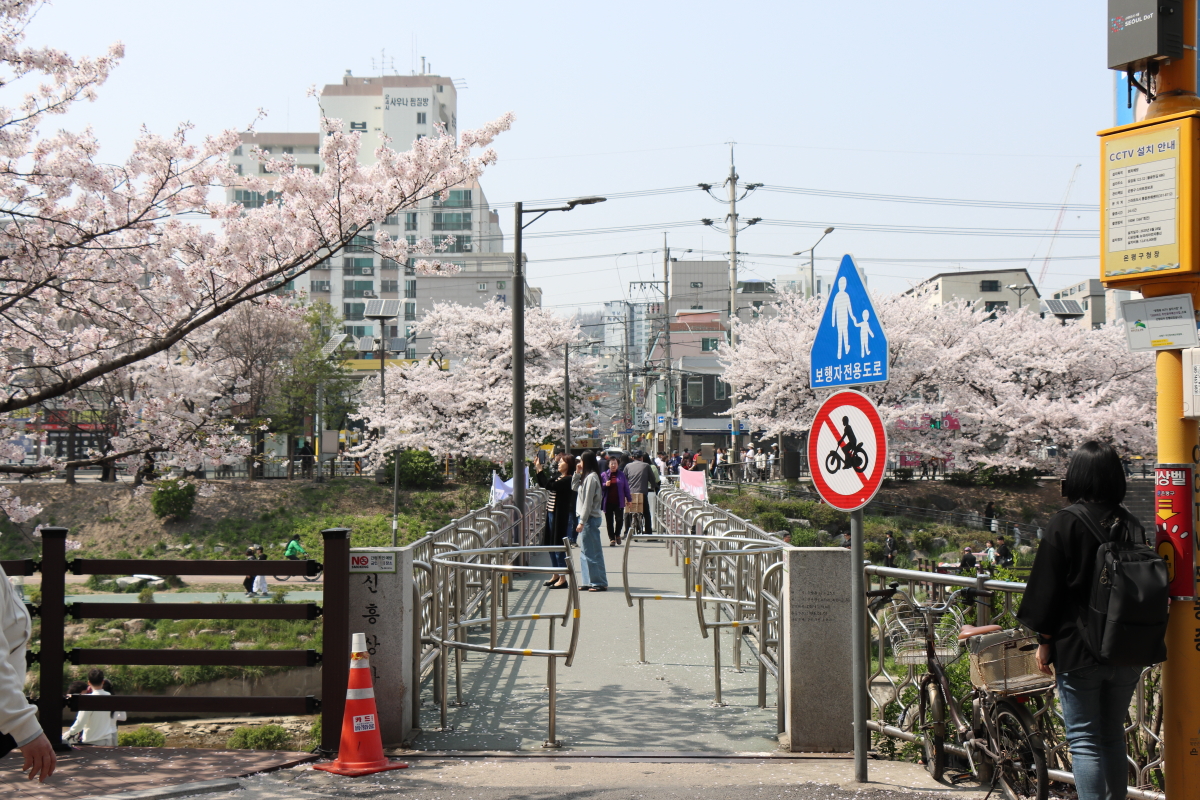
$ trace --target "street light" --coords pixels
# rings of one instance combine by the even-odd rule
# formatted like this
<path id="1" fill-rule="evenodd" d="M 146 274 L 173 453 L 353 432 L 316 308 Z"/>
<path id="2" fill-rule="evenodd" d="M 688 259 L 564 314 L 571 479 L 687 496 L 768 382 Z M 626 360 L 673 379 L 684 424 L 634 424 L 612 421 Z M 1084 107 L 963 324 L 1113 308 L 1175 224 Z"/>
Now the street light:
<path id="1" fill-rule="evenodd" d="M 525 446 L 524 295 L 524 276 L 522 246 L 523 229 L 551 211 L 569 211 L 577 206 L 594 204 L 606 201 L 605 197 L 585 197 L 572 200 L 563 206 L 540 209 L 525 209 L 523 202 L 515 202 L 514 258 L 512 314 L 513 376 L 513 476 L 514 500 L 524 525 L 526 487 L 522 468 L 525 457 Z M 537 214 L 527 222 L 524 218 L 525 214 Z"/>
<path id="2" fill-rule="evenodd" d="M 1005 288 L 1018 294 L 1018 309 L 1023 308 L 1023 294 L 1035 287 L 1031 284 L 1027 283 L 1018 285 L 1015 284 L 1006 286 Z"/>
<path id="3" fill-rule="evenodd" d="M 810 297 L 815 296 L 815 249 L 827 235 L 833 232 L 835 228 L 831 226 L 826 228 L 818 241 L 811 247 L 805 250 L 795 252 L 793 255 L 801 255 L 806 252 L 810 254 L 809 284 L 808 288 Z"/>
<path id="4" fill-rule="evenodd" d="M 378 323 L 380 348 L 380 388 L 381 410 L 385 399 L 384 382 L 387 346 L 386 342 L 384 321 L 395 317 L 399 323 L 400 300 L 371 300 L 367 305 L 363 317 Z M 398 446 L 393 452 L 393 509 L 392 532 L 392 547 L 398 547 L 398 494 L 400 450 Z"/>

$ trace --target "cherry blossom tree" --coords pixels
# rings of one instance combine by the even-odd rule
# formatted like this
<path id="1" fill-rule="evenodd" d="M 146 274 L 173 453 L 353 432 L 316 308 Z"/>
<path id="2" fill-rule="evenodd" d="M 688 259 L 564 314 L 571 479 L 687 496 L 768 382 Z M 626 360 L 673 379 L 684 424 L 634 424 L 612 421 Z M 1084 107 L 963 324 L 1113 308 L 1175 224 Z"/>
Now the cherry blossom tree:
<path id="1" fill-rule="evenodd" d="M 1049 445 L 1067 449 L 1091 438 L 1104 438 L 1127 450 L 1144 453 L 1153 445 L 1154 361 L 1147 353 L 1130 353 L 1119 325 L 1092 330 L 1023 312 L 994 315 L 964 302 L 934 306 L 922 293 L 876 298 L 875 306 L 890 341 L 890 381 L 861 387 L 877 404 L 885 421 L 891 450 L 939 457 L 952 456 L 957 465 L 1034 466 Z M 777 316 L 739 324 L 738 346 L 722 350 L 726 381 L 735 389 L 734 415 L 769 434 L 806 432 L 819 405 L 829 392 L 809 389 L 809 353 L 822 309 L 821 302 L 790 295 L 780 302 Z M 959 430 L 931 430 L 928 421 L 945 419 L 948 415 L 958 420 Z"/>
<path id="2" fill-rule="evenodd" d="M 512 452 L 512 343 L 511 310 L 494 300 L 481 308 L 439 303 L 421 320 L 420 334 L 432 336 L 432 358 L 410 366 L 387 368 L 385 376 L 386 398 L 380 400 L 378 378 L 363 381 L 359 416 L 374 434 L 357 452 L 377 464 L 394 448 L 427 448 L 436 454 L 462 454 L 502 461 Z M 526 310 L 526 431 L 528 448 L 561 434 L 563 426 L 564 347 L 583 338 L 576 323 L 537 307 Z M 570 377 L 573 418 L 584 419 L 589 409 L 585 398 L 595 378 L 595 359 L 573 356 Z"/>
<path id="3" fill-rule="evenodd" d="M 423 138 L 401 153 L 382 140 L 370 165 L 359 164 L 360 133 L 344 133 L 339 120 L 322 119 L 321 172 L 298 167 L 293 157 L 259 154 L 271 177 L 272 202 L 252 210 L 224 200 L 226 186 L 266 192 L 265 179 L 237 176 L 227 162 L 241 135 L 232 129 L 194 141 L 186 124 L 166 136 L 143 130 L 123 163 L 106 163 L 91 130 L 42 132 L 53 119 L 82 101 L 91 101 L 124 53 L 118 44 L 100 58 L 74 58 L 57 49 L 27 47 L 23 34 L 39 4 L 35 0 L 4 0 L 0 8 L 0 93 L 26 92 L 0 108 L 0 364 L 5 379 L 0 408 L 0 473 L 32 474 L 63 466 L 52 457 L 25 466 L 23 449 L 10 441 L 24 429 L 23 416 L 49 403 L 70 403 L 72 393 L 84 392 L 108 375 L 130 368 L 142 387 L 126 408 L 142 422 L 140 435 L 113 443 L 113 450 L 77 460 L 75 467 L 126 456 L 129 448 L 161 448 L 174 461 L 222 457 L 218 447 L 229 440 L 217 433 L 187 444 L 165 433 L 183 419 L 176 394 L 164 399 L 146 393 L 166 388 L 153 382 L 163 377 L 180 391 L 198 391 L 202 407 L 211 409 L 203 364 L 167 365 L 163 359 L 182 359 L 188 338 L 244 302 L 267 308 L 285 302 L 271 294 L 284 282 L 308 270 L 388 216 L 478 177 L 497 157 L 488 145 L 512 123 L 511 114 L 456 139 L 445 135 Z M 425 240 L 414 247 L 380 232 L 373 234 L 373 249 L 386 258 L 435 255 L 436 244 Z M 34 513 L 7 490 L 0 489 L 0 508 L 19 522 Z M 417 267 L 424 272 L 453 271 L 436 260 L 422 260 Z M 200 373 L 182 381 L 182 368 Z"/>

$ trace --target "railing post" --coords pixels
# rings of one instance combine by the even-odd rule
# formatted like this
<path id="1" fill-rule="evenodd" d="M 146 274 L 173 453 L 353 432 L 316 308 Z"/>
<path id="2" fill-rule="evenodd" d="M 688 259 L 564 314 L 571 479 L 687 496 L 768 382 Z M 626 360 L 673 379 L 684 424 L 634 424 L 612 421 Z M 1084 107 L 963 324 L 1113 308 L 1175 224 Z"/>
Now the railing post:
<path id="1" fill-rule="evenodd" d="M 332 528 L 321 531 L 324 543 L 323 635 L 322 682 L 322 735 L 321 748 L 331 753 L 336 752 L 339 746 L 349 671 L 350 648 L 349 613 L 349 544 L 350 528 Z"/>
<path id="2" fill-rule="evenodd" d="M 61 742 L 62 718 L 64 703 L 63 671 L 64 645 L 66 550 L 65 545 L 68 529 L 60 527 L 45 527 L 41 529 L 42 545 L 42 601 L 40 609 L 41 635 L 39 654 L 40 673 L 38 707 L 42 729 L 56 751 L 69 749 Z"/>

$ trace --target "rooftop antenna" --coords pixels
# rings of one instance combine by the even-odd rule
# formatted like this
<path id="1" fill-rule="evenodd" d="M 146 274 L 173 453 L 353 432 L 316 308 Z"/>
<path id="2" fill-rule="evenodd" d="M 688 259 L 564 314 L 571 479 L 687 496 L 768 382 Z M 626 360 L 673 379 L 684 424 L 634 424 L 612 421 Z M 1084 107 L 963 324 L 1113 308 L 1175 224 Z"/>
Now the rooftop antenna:
<path id="1" fill-rule="evenodd" d="M 387 57 L 385 49 L 381 48 L 380 57 L 377 64 L 372 58 L 372 69 L 377 71 L 382 78 L 390 66 L 393 74 L 396 74 L 396 70 L 394 58 Z"/>

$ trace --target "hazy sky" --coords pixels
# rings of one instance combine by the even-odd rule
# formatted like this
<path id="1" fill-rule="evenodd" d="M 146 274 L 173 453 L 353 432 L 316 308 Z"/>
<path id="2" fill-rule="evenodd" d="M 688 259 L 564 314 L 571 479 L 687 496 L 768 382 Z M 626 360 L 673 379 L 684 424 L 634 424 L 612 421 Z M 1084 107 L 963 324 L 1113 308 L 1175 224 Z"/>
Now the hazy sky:
<path id="1" fill-rule="evenodd" d="M 1051 204 L 1048 208 L 1025 210 L 842 198 L 759 190 L 738 206 L 742 216 L 807 224 L 753 226 L 739 238 L 745 276 L 769 278 L 794 271 L 799 259 L 770 257 L 809 248 L 827 224 L 1036 231 L 1031 237 L 837 230 L 818 248 L 818 269 L 831 271 L 843 252 L 858 256 L 876 292 L 900 291 L 935 272 L 990 268 L 972 259 L 1016 259 L 1001 266 L 1026 266 L 1037 281 L 1072 171 L 1082 163 L 1070 200 L 1091 206 L 1098 202 L 1097 130 L 1113 124 L 1113 77 L 1105 67 L 1105 4 L 1099 0 L 963 2 L 729 2 L 483 3 L 310 2 L 306 0 L 209 0 L 205 3 L 135 0 L 55 0 L 31 25 L 30 41 L 61 47 L 74 55 L 97 54 L 117 39 L 126 44 L 126 58 L 93 104 L 85 104 L 62 121 L 67 128 L 93 124 L 110 158 L 121 158 L 142 124 L 165 134 L 186 120 L 203 133 L 247 125 L 261 106 L 271 114 L 259 130 L 315 130 L 317 109 L 306 88 L 339 81 L 347 68 L 357 75 L 379 74 L 381 49 L 400 74 L 410 73 L 425 55 L 433 72 L 466 81 L 459 97 L 459 125 L 469 128 L 512 110 L 518 121 L 497 143 L 501 162 L 483 178 L 485 193 L 494 206 L 514 201 L 664 189 L 725 180 L 733 140 L 741 179 L 773 186 L 883 195 Z M 568 310 L 630 295 L 629 281 L 660 276 L 663 229 L 673 250 L 708 250 L 710 258 L 724 258 L 728 236 L 692 223 L 725 214 L 725 208 L 697 190 L 618 200 L 548 216 L 527 231 L 531 282 L 545 288 L 544 305 Z M 1098 235 L 1060 235 L 1052 255 L 1090 257 L 1052 261 L 1040 288 L 1045 293 L 1097 274 Z M 1069 211 L 1064 231 L 1095 231 L 1097 211 Z M 649 230 L 546 237 L 541 233 L 653 225 Z M 511 208 L 498 208 L 506 237 L 512 234 Z"/>

